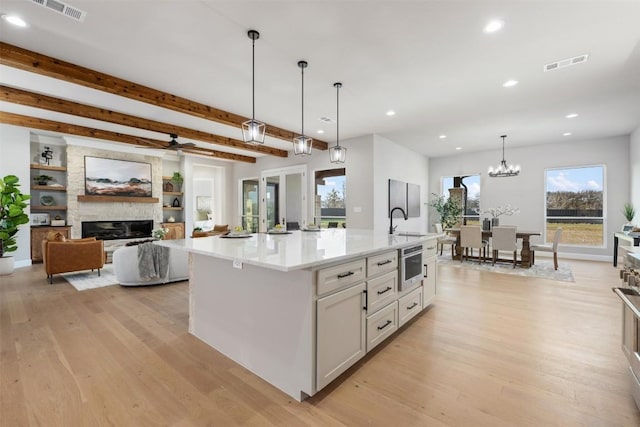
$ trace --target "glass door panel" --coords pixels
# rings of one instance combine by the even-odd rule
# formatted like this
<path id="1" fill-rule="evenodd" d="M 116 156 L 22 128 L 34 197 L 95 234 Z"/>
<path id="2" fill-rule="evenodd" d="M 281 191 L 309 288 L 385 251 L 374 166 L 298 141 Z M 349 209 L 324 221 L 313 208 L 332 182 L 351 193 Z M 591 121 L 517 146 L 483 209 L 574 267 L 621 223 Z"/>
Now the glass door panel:
<path id="1" fill-rule="evenodd" d="M 248 231 L 253 232 L 257 232 L 259 227 L 259 184 L 258 180 L 244 180 L 242 183 L 242 212 L 241 219 L 243 228 Z"/>

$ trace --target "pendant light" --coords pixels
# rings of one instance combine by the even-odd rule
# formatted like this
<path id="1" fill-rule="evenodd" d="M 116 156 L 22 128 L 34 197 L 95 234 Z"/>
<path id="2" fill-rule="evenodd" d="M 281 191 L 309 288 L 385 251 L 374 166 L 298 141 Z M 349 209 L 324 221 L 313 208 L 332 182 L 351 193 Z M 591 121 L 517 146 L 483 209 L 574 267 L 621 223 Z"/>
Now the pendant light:
<path id="1" fill-rule="evenodd" d="M 245 143 L 258 144 L 263 144 L 264 142 L 266 128 L 264 123 L 255 120 L 255 42 L 260 36 L 259 32 L 255 30 L 249 30 L 247 34 L 252 41 L 252 119 L 242 123 L 243 138 Z"/>
<path id="2" fill-rule="evenodd" d="M 301 134 L 293 139 L 294 147 L 294 155 L 310 155 L 312 147 L 312 139 L 306 136 L 304 132 L 304 69 L 307 68 L 308 64 L 307 62 L 302 60 L 298 62 L 298 66 L 301 70 L 302 86 L 302 98 L 301 107 L 302 117 Z"/>
<path id="3" fill-rule="evenodd" d="M 339 145 L 339 90 L 342 86 L 342 83 L 337 82 L 332 85 L 336 88 L 337 99 L 336 106 L 336 145 L 330 149 L 330 163 L 345 163 L 346 157 L 346 153 L 347 149 Z"/>
<path id="4" fill-rule="evenodd" d="M 490 177 L 508 177 L 515 176 L 519 175 L 520 171 L 520 165 L 507 165 L 504 155 L 505 137 L 506 139 L 507 135 L 501 135 L 503 145 L 502 152 L 503 153 L 501 162 L 495 169 L 489 166 L 488 173 Z"/>

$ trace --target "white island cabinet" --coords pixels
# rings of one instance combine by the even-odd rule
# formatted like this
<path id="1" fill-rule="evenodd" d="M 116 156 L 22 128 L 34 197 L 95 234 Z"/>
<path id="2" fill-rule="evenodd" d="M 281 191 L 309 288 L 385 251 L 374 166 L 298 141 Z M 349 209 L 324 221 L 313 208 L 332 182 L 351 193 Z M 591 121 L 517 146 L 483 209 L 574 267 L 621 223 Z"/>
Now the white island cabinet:
<path id="1" fill-rule="evenodd" d="M 189 332 L 297 400 L 301 400 L 318 392 L 395 331 L 430 302 L 435 290 L 435 265 L 425 269 L 434 276 L 426 276 L 423 282 L 434 281 L 425 294 L 422 283 L 402 292 L 398 292 L 398 249 L 423 242 L 424 248 L 435 245 L 436 234 L 419 237 L 393 236 L 368 230 L 330 229 L 317 232 L 295 231 L 289 235 L 254 234 L 250 237 L 232 238 L 211 237 L 157 242 L 162 245 L 190 251 L 189 316 Z"/>

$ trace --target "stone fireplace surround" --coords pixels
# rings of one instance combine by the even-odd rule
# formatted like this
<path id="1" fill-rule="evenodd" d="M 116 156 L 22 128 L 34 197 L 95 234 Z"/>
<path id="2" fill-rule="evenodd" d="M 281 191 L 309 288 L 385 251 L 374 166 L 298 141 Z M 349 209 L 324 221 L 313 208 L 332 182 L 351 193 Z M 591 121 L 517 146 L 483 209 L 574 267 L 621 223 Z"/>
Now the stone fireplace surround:
<path id="1" fill-rule="evenodd" d="M 78 195 L 84 195 L 84 157 L 89 156 L 123 160 L 129 160 L 150 163 L 152 171 L 152 197 L 156 197 L 162 200 L 162 159 L 156 156 L 119 152 L 80 145 L 74 145 L 68 140 L 67 151 L 67 223 L 72 226 L 71 231 L 72 238 L 82 238 L 82 223 L 88 221 L 117 221 L 152 220 L 154 225 L 162 223 L 162 208 L 160 203 L 112 202 L 90 202 L 78 201 Z M 114 244 L 122 243 L 118 240 L 110 240 Z"/>

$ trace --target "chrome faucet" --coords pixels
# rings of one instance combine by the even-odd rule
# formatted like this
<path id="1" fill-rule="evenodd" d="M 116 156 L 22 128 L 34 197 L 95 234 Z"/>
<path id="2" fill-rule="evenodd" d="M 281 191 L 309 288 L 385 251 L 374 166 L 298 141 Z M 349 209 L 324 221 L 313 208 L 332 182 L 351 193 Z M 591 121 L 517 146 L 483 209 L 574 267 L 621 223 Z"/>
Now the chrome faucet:
<path id="1" fill-rule="evenodd" d="M 390 212 L 390 221 L 389 234 L 392 235 L 397 227 L 398 226 L 394 227 L 393 224 L 393 215 L 394 211 L 399 210 L 401 211 L 405 220 L 407 220 L 408 216 L 405 212 L 403 208 L 399 207 L 394 207 Z"/>

